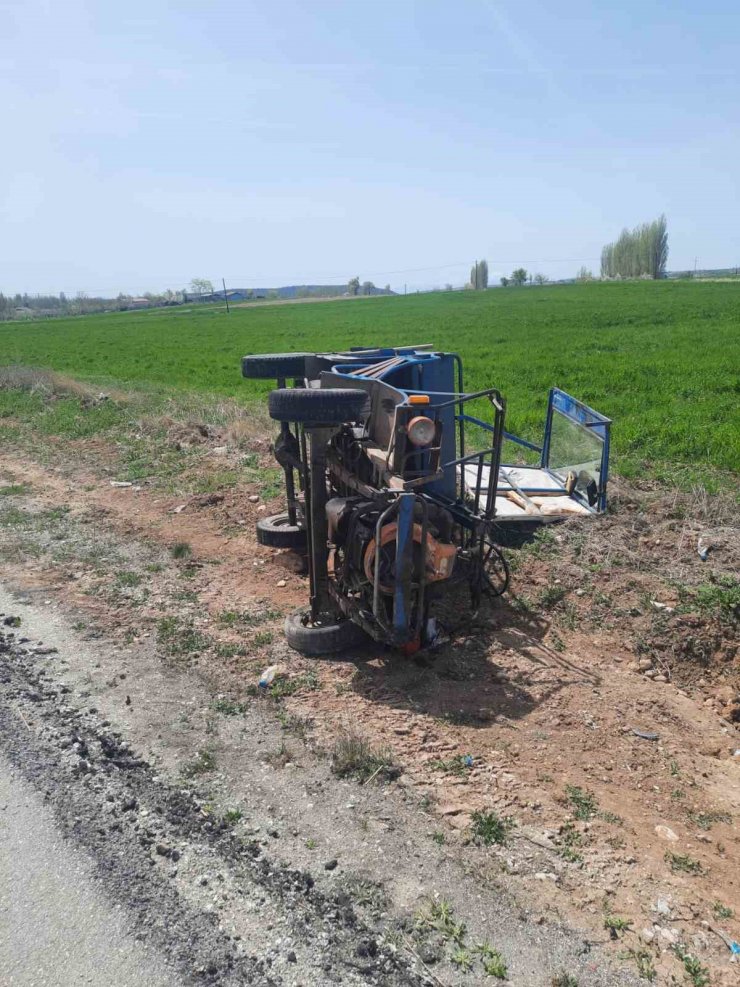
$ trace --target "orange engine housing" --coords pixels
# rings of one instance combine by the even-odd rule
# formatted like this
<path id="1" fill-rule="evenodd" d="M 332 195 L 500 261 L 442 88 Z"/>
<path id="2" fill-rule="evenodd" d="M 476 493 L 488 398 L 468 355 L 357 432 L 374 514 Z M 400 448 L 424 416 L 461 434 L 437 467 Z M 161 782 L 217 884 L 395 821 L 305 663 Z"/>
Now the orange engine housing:
<path id="1" fill-rule="evenodd" d="M 457 549 L 455 545 L 437 540 L 431 534 L 427 533 L 426 540 L 426 574 L 427 582 L 441 581 L 450 578 L 453 572 Z M 374 579 L 374 567 L 377 548 L 376 540 L 374 537 L 368 544 L 363 561 L 365 575 L 371 583 Z M 383 526 L 381 533 L 381 547 L 396 539 L 398 525 L 394 521 Z M 422 524 L 414 523 L 413 528 L 413 540 L 418 544 L 422 544 Z M 393 593 L 393 586 L 381 585 L 381 590 L 386 593 Z"/>

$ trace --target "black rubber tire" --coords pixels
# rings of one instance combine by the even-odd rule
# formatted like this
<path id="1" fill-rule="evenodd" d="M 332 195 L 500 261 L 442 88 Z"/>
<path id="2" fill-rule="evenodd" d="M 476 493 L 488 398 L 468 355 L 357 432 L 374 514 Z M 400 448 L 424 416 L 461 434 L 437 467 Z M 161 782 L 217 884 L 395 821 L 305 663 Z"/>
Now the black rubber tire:
<path id="1" fill-rule="evenodd" d="M 261 518 L 257 521 L 256 528 L 257 540 L 259 544 L 270 547 L 292 549 L 296 551 L 305 551 L 307 546 L 307 538 L 305 529 L 296 524 L 292 524 L 287 513 Z"/>
<path id="2" fill-rule="evenodd" d="M 353 389 L 333 388 L 320 389 L 298 388 L 290 389 L 286 388 L 272 391 L 269 396 L 269 414 L 275 421 L 319 425 L 340 425 L 348 421 L 357 421 L 361 416 L 364 408 L 369 399 L 365 392 Z"/>
<path id="3" fill-rule="evenodd" d="M 301 379 L 305 378 L 305 358 L 314 354 L 298 352 L 296 353 L 274 354 L 255 354 L 247 355 L 242 358 L 242 376 L 248 379 L 271 379 L 286 378 Z"/>
<path id="4" fill-rule="evenodd" d="M 287 616 L 284 627 L 284 631 L 288 645 L 307 657 L 328 657 L 366 643 L 369 639 L 362 629 L 347 619 L 321 625 L 307 625 L 307 614 L 300 612 Z"/>

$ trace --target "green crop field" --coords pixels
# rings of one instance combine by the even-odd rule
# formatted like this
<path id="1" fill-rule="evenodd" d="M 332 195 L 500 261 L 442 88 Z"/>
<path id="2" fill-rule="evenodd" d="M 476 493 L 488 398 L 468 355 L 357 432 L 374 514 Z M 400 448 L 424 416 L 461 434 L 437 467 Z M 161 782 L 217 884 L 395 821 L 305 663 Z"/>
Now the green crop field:
<path id="1" fill-rule="evenodd" d="M 740 283 L 641 282 L 558 286 L 376 298 L 304 304 L 243 306 L 227 315 L 221 307 L 170 308 L 67 319 L 0 324 L 0 364 L 20 364 L 49 368 L 83 379 L 142 387 L 164 387 L 236 396 L 246 402 L 265 393 L 268 387 L 240 378 L 240 357 L 245 353 L 339 348 L 354 345 L 434 343 L 436 347 L 462 353 L 468 390 L 496 385 L 508 398 L 508 428 L 534 440 L 540 436 L 547 392 L 550 385 L 559 385 L 614 419 L 614 443 L 618 469 L 627 474 L 646 467 L 678 478 L 683 465 L 737 471 L 740 464 Z"/>

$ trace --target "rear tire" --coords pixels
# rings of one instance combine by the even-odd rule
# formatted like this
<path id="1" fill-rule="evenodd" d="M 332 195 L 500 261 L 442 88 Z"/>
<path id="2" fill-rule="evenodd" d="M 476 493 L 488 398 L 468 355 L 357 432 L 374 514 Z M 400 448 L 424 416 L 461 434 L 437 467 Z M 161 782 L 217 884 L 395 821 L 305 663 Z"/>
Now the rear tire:
<path id="1" fill-rule="evenodd" d="M 287 513 L 285 513 L 258 519 L 256 526 L 257 540 L 259 544 L 269 547 L 291 549 L 302 552 L 306 550 L 307 544 L 307 538 L 305 529 L 296 524 L 292 524 Z"/>
<path id="2" fill-rule="evenodd" d="M 269 416 L 279 422 L 299 423 L 307 425 L 340 425 L 346 422 L 359 420 L 369 399 L 364 391 L 346 388 L 333 388 L 319 389 L 299 388 L 289 389 L 273 390 L 269 396 Z"/>
<path id="3" fill-rule="evenodd" d="M 314 354 L 297 352 L 299 353 L 273 354 L 257 354 L 244 356 L 242 360 L 242 376 L 248 379 L 267 379 L 276 380 L 280 378 L 305 378 L 305 358 Z"/>
<path id="4" fill-rule="evenodd" d="M 368 638 L 364 631 L 348 619 L 342 619 L 335 622 L 320 624 L 310 624 L 308 615 L 300 612 L 286 618 L 284 630 L 288 646 L 308 657 L 318 657 L 331 656 L 367 642 Z"/>

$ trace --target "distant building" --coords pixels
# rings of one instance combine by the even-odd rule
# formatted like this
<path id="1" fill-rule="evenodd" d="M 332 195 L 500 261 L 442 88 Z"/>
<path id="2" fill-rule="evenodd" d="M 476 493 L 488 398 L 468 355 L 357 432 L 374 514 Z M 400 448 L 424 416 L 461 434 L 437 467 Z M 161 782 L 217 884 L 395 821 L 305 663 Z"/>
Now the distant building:
<path id="1" fill-rule="evenodd" d="M 152 303 L 150 299 L 143 297 L 138 297 L 127 300 L 126 305 L 128 309 L 141 309 L 151 307 Z"/>

